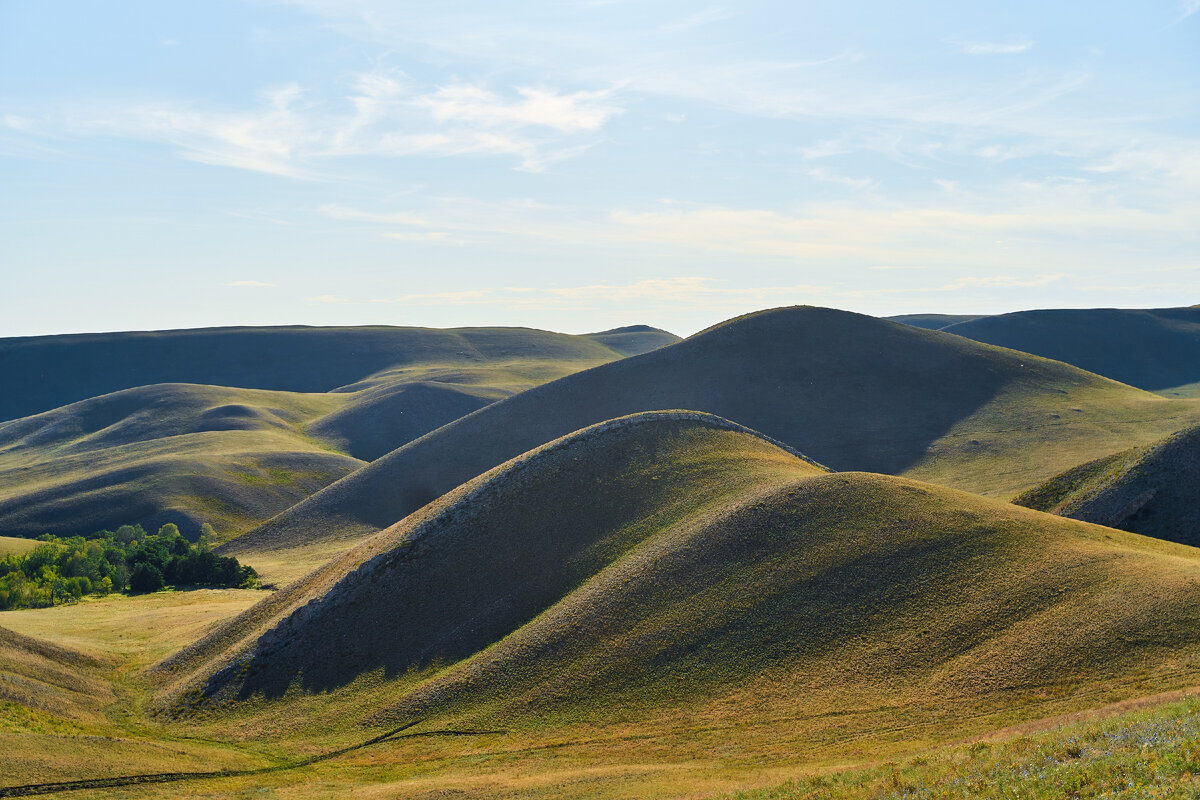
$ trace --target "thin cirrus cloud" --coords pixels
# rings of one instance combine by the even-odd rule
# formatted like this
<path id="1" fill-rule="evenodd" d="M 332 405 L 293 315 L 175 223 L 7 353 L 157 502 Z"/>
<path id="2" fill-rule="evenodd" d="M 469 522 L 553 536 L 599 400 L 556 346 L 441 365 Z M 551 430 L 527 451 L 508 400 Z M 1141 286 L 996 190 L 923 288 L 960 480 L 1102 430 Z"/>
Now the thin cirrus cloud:
<path id="1" fill-rule="evenodd" d="M 1034 47 L 1034 41 L 1026 38 L 1002 42 L 950 40 L 950 43 L 956 45 L 963 53 L 971 55 L 993 55 L 1016 54 L 1028 52 Z"/>
<path id="2" fill-rule="evenodd" d="M 320 180 L 334 177 L 334 160 L 349 157 L 379 157 L 492 155 L 515 158 L 519 169 L 534 172 L 586 150 L 590 143 L 585 137 L 600 130 L 623 110 L 613 102 L 613 90 L 564 92 L 541 87 L 515 87 L 508 98 L 483 86 L 461 83 L 420 91 L 403 75 L 373 74 L 356 75 L 339 99 L 318 98 L 295 82 L 260 93 L 257 108 L 237 110 L 198 108 L 173 101 L 129 104 L 114 102 L 93 105 L 62 116 L 36 120 L 21 118 L 21 129 L 29 133 L 99 135 L 169 144 L 188 160 L 300 179 Z"/>
<path id="3" fill-rule="evenodd" d="M 472 244 L 485 247 L 497 237 L 556 242 L 564 246 L 666 246 L 685 251 L 702 250 L 725 254 L 811 259 L 869 266 L 992 261 L 996 256 L 995 240 L 1055 251 L 1065 247 L 1086 257 L 1102 258 L 1112 253 L 1106 241 L 1117 234 L 1129 241 L 1185 247 L 1196 243 L 1194 219 L 1200 209 L 1194 201 L 1154 211 L 1114 205 L 1108 186 L 1076 181 L 1025 182 L 986 193 L 950 184 L 939 202 L 903 206 L 878 198 L 851 206 L 835 203 L 814 203 L 790 210 L 662 202 L 648 208 L 581 211 L 525 201 L 485 202 L 468 198 L 442 198 L 408 211 L 379 212 L 338 205 L 324 205 L 319 212 L 330 219 L 378 224 L 378 235 L 404 242 Z"/>

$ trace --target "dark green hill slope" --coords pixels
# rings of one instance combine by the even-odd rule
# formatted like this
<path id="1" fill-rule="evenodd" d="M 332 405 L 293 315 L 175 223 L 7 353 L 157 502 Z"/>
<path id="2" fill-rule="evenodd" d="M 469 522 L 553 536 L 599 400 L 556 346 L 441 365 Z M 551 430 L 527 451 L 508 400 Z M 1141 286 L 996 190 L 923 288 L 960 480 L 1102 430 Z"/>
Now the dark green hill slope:
<path id="1" fill-rule="evenodd" d="M 1135 448 L 1081 465 L 1049 480 L 1014 499 L 1014 503 L 1027 507 L 1193 546 L 1200 546 L 1200 427 L 1190 427 L 1147 447 Z"/>
<path id="2" fill-rule="evenodd" d="M 409 364 L 467 364 L 528 359 L 605 362 L 629 351 L 610 348 L 596 339 L 522 328 L 482 328 L 436 329 L 375 326 L 335 328 L 299 327 L 224 328 L 28 337 L 0 339 L 0 373 L 8 386 L 17 387 L 0 398 L 0 420 L 19 418 L 92 397 L 132 387 L 162 383 L 186 383 L 307 392 L 327 392 L 387 369 Z M 660 331 L 660 339 L 672 337 Z"/>
<path id="3" fill-rule="evenodd" d="M 226 536 L 240 533 L 363 465 L 361 461 L 333 451 L 304 433 L 304 424 L 346 404 L 348 395 L 309 394 L 175 384 L 134 388 L 91 399 L 40 414 L 0 424 L 0 533 L 17 536 L 84 534 L 129 523 L 141 523 L 150 530 L 171 521 L 194 539 L 202 522 L 209 522 Z"/>
<path id="4" fill-rule="evenodd" d="M 796 735 L 796 717 L 814 720 L 809 729 L 858 725 L 876 709 L 928 718 L 1073 691 L 1082 682 L 1094 689 L 1135 672 L 1148 681 L 1175 674 L 1200 645 L 1200 556 L 1193 550 L 900 478 L 860 473 L 831 474 L 727 422 L 691 412 L 616 419 L 556 441 L 469 483 L 244 613 L 155 669 L 164 686 L 158 708 L 169 715 L 212 704 L 247 703 L 235 719 L 258 713 L 293 730 L 304 725 L 392 725 L 428 715 L 434 727 L 524 727 L 584 720 L 629 725 L 625 735 L 674 728 L 748 731 L 774 719 L 779 734 Z"/>
<path id="5" fill-rule="evenodd" d="M 638 355 L 681 341 L 680 337 L 663 330 L 644 325 L 633 325 L 585 335 L 585 337 L 602 344 L 625 356 Z"/>
<path id="6" fill-rule="evenodd" d="M 942 330 L 976 340 L 1055 359 L 1140 388 L 1164 393 L 1176 388 L 1200 382 L 1200 305 L 1186 308 L 1146 309 L 1078 309 L 1025 311 L 981 318 L 946 326 Z"/>
<path id="7" fill-rule="evenodd" d="M 962 315 L 927 313 L 925 314 L 909 314 L 886 317 L 890 320 L 930 330 L 939 330 L 953 324 L 966 322 L 978 319 L 984 315 Z"/>
<path id="8" fill-rule="evenodd" d="M 951 336 L 847 312 L 801 306 L 745 316 L 664 348 L 581 372 L 492 404 L 402 447 L 266 523 L 229 548 L 257 565 L 274 552 L 320 544 L 322 558 L 347 543 L 379 530 L 467 480 L 542 443 L 603 420 L 647 410 L 690 407 L 734 420 L 790 445 L 832 468 L 900 473 L 1006 498 L 1080 461 L 1153 440 L 1200 417 L 1200 408 L 1189 402 L 1167 400 L 1062 364 Z M 284 559 L 294 569 L 306 563 L 293 552 Z"/>

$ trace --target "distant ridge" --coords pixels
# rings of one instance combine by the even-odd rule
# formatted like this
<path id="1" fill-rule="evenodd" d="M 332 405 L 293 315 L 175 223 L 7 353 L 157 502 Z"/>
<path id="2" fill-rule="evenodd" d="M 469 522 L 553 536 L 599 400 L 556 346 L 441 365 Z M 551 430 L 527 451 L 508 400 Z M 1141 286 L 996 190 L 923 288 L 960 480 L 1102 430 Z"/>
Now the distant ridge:
<path id="1" fill-rule="evenodd" d="M 1182 308 L 1136 309 L 1054 309 L 1023 311 L 951 322 L 938 327 L 944 331 L 976 340 L 1055 359 L 1146 390 L 1162 392 L 1200 382 L 1200 306 Z M 893 319 L 924 327 L 934 327 L 939 315 L 910 315 Z M 952 315 L 944 315 L 943 319 L 952 320 Z"/>
<path id="2" fill-rule="evenodd" d="M 926 313 L 924 314 L 909 314 L 886 317 L 890 320 L 930 330 L 939 330 L 953 324 L 971 321 L 980 318 L 985 315 L 962 315 Z"/>
<path id="3" fill-rule="evenodd" d="M 1194 404 L 1160 398 L 1060 363 L 857 314 L 821 308 L 799 307 L 766 311 L 737 318 L 668 347 L 570 375 L 473 412 L 382 457 L 226 546 L 226 552 L 249 558 L 299 547 L 344 545 L 383 528 L 492 467 L 555 438 L 606 419 L 647 410 L 691 408 L 725 417 L 764 433 L 833 468 L 899 473 L 1008 497 L 1075 463 L 1130 445 L 1146 443 L 1200 416 Z M 286 560 L 294 567 L 306 562 L 292 554 Z"/>
<path id="4" fill-rule="evenodd" d="M 26 337 L 0 339 L 0 374 L 7 385 L 21 388 L 0 397 L 0 420 L 14 419 L 122 389 L 161 383 L 185 383 L 306 392 L 329 392 L 385 369 L 413 363 L 470 363 L 528 358 L 603 361 L 677 338 L 660 330 L 598 334 L 623 349 L 613 349 L 598 339 L 523 328 L 474 328 L 440 329 L 383 326 L 337 327 L 286 326 L 282 327 L 238 327 Z"/>
<path id="5" fill-rule="evenodd" d="M 1200 425 L 1179 432 L 1149 446 L 1128 450 L 1081 465 L 1053 478 L 1015 498 L 1015 504 L 1200 548 Z"/>

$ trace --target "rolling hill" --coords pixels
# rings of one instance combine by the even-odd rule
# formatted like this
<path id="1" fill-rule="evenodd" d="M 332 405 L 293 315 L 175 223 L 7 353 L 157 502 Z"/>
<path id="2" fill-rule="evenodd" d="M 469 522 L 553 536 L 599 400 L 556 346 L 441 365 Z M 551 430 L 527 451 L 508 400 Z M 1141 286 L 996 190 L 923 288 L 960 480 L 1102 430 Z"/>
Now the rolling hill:
<path id="1" fill-rule="evenodd" d="M 484 407 L 382 457 L 226 546 L 227 552 L 288 578 L 392 523 L 476 475 L 555 438 L 603 420 L 646 410 L 688 408 L 713 413 L 760 431 L 835 469 L 901 474 L 1006 499 L 1075 464 L 1130 446 L 1147 443 L 1200 417 L 1200 406 L 1186 401 L 1165 399 L 1062 364 L 940 333 L 842 311 L 798 306 L 738 318 L 668 347 L 580 372 Z"/>
<path id="2" fill-rule="evenodd" d="M 1192 546 L 1200 546 L 1200 425 L 1183 430 L 1149 446 L 1131 449 L 1078 466 L 1018 496 L 1013 502 L 1023 506 Z"/>
<path id="3" fill-rule="evenodd" d="M 186 383 L 292 391 L 306 393 L 333 391 L 384 370 L 411 364 L 476 364 L 481 362 L 539 360 L 600 362 L 665 344 L 678 338 L 661 330 L 641 327 L 577 336 L 520 328 L 478 328 L 438 329 L 377 326 L 340 327 L 241 327 L 27 337 L 0 339 L 0 372 L 7 385 L 20 388 L 0 398 L 0 420 L 16 419 L 115 391 L 158 383 Z"/>
<path id="4" fill-rule="evenodd" d="M 225 538 L 242 533 L 369 461 L 487 404 L 545 382 L 677 338 L 656 329 L 640 326 L 579 337 L 524 329 L 227 329 L 73 338 L 41 355 L 66 360 L 47 370 L 47 391 L 66 378 L 62 372 L 90 353 L 100 361 L 73 388 L 92 386 L 100 364 L 120 363 L 113 380 L 150 379 L 163 374 L 228 378 L 233 381 L 322 386 L 352 374 L 360 380 L 319 393 L 268 391 L 188 384 L 153 384 L 110 393 L 0 425 L 0 533 L 17 536 L 70 535 L 135 522 L 152 528 L 171 521 L 193 536 L 202 522 L 212 523 Z M 263 366 L 261 380 L 254 378 L 253 364 Z M 359 374 L 382 363 L 388 366 L 369 374 Z"/>
<path id="5" fill-rule="evenodd" d="M 938 329 L 978 341 L 1022 351 L 1061 361 L 1139 388 L 1170 395 L 1189 396 L 1200 392 L 1200 361 L 1200 306 L 1158 309 L 1072 309 L 1024 311 L 948 322 Z M 933 327 L 939 315 L 913 315 L 893 319 L 924 327 Z"/>
<path id="6" fill-rule="evenodd" d="M 211 523 L 224 537 L 240 533 L 361 466 L 362 462 L 323 445 L 304 433 L 304 424 L 346 404 L 347 395 L 290 393 L 177 384 L 163 384 L 120 391 L 0 425 L 0 531 L 9 536 L 76 535 L 138 522 L 150 529 L 174 521 L 186 535 L 195 538 L 202 523 Z"/>
<path id="7" fill-rule="evenodd" d="M 986 716 L 1048 699 L 1077 704 L 1136 675 L 1144 687 L 1195 678 L 1199 638 L 1200 554 L 1186 547 L 1060 518 L 909 479 L 865 473 L 831 473 L 743 427 L 696 412 L 665 412 L 612 420 L 556 440 L 484 474 L 243 613 L 156 667 L 159 714 L 188 721 L 196 712 L 210 731 L 227 724 L 294 733 L 343 727 L 384 729 L 418 718 L 449 729 L 504 727 L 567 742 L 581 725 L 597 740 L 634 736 L 661 754 L 692 745 L 770 756 L 902 726 L 906 736 L 935 722 L 962 732 Z"/>

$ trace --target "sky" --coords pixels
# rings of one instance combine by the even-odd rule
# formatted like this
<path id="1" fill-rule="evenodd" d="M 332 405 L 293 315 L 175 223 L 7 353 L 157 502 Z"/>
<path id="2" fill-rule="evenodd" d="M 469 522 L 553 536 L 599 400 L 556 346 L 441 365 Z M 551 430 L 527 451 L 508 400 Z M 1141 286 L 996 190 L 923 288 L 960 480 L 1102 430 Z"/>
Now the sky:
<path id="1" fill-rule="evenodd" d="M 344 0 L 80 1 L 0 0 L 0 336 L 233 325 L 515 325 L 577 333 L 645 323 L 686 335 L 742 312 L 807 303 L 881 315 L 921 312 L 992 313 L 1047 307 L 1157 307 L 1200 304 L 1200 0 L 984 2 L 579 0 L 495 2 Z"/>

